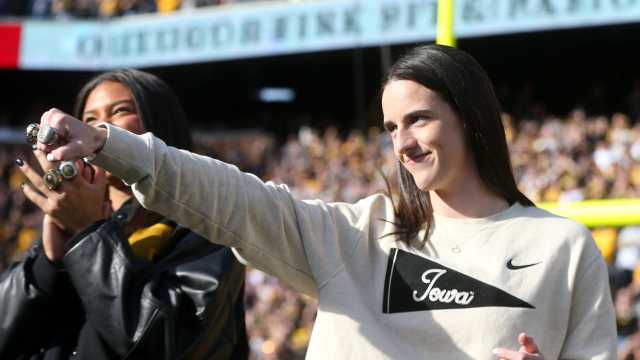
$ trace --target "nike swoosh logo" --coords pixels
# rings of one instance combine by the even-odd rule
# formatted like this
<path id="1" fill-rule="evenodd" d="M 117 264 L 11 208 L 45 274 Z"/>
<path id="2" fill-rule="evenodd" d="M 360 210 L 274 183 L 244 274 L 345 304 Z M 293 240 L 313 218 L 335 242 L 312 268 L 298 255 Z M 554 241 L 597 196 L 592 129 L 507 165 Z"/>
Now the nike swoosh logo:
<path id="1" fill-rule="evenodd" d="M 513 259 L 511 259 L 507 262 L 506 266 L 508 269 L 513 270 L 517 270 L 533 266 L 540 264 L 541 262 L 534 263 L 530 264 L 522 265 L 514 265 L 513 263 Z"/>

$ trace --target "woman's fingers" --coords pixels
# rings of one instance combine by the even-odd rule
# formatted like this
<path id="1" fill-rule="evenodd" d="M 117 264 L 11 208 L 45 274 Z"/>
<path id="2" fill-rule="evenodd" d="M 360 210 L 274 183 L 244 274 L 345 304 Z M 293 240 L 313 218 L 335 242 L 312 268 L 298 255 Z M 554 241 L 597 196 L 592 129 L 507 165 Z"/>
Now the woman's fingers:
<path id="1" fill-rule="evenodd" d="M 541 354 L 533 354 L 520 351 L 515 351 L 507 349 L 501 348 L 497 348 L 493 350 L 493 354 L 501 360 L 544 360 Z"/>
<path id="2" fill-rule="evenodd" d="M 54 128 L 58 137 L 58 141 L 67 137 L 67 133 L 66 128 L 59 122 L 66 114 L 59 110 L 54 108 L 52 108 L 44 113 L 41 117 L 40 122 L 40 131 L 50 127 Z M 37 149 L 47 154 L 57 146 L 60 144 L 48 145 L 43 143 L 39 141 L 36 144 Z"/>
<path id="3" fill-rule="evenodd" d="M 529 336 L 525 333 L 521 333 L 518 337 L 518 342 L 520 343 L 521 347 L 520 351 L 523 351 L 529 353 L 536 354 L 534 353 L 539 353 L 539 350 L 533 338 Z"/>
<path id="4" fill-rule="evenodd" d="M 493 350 L 493 354 L 500 359 L 507 360 L 543 360 L 544 358 L 540 352 L 533 338 L 525 333 L 518 334 L 518 341 L 520 345 L 520 349 L 516 351 L 503 348 L 497 348 Z"/>
<path id="5" fill-rule="evenodd" d="M 49 195 L 52 191 L 47 188 L 43 180 L 42 175 L 37 172 L 28 164 L 21 160 L 20 161 L 16 161 L 21 171 L 26 177 L 33 186 L 42 194 Z"/>
<path id="6" fill-rule="evenodd" d="M 22 187 L 24 195 L 46 214 L 48 210 L 48 202 L 47 198 L 34 189 L 28 184 L 24 184 Z"/>
<path id="7" fill-rule="evenodd" d="M 106 129 L 98 128 L 88 125 L 57 109 L 51 109 L 43 114 L 40 126 L 41 130 L 51 127 L 56 131 L 60 140 L 59 144 L 49 145 L 38 142 L 37 148 L 47 153 L 47 159 L 50 161 L 73 160 L 94 154 L 103 146 L 106 139 Z"/>
<path id="8" fill-rule="evenodd" d="M 93 183 L 96 185 L 100 187 L 104 187 L 106 188 L 107 183 L 107 179 L 105 170 L 101 168 L 96 166 L 97 167 L 93 167 L 94 173 L 93 178 L 94 176 Z"/>
<path id="9" fill-rule="evenodd" d="M 40 166 L 44 173 L 45 172 L 50 169 L 55 168 L 57 164 L 51 162 L 46 159 L 46 154 L 43 152 L 39 150 L 34 150 L 33 153 Z"/>
<path id="10" fill-rule="evenodd" d="M 79 173 L 80 173 L 82 178 L 86 183 L 93 184 L 94 180 L 95 171 L 92 167 L 92 166 L 81 161 L 77 161 L 76 164 L 80 170 Z"/>
<path id="11" fill-rule="evenodd" d="M 501 360 L 524 360 L 526 355 L 526 354 L 520 352 L 502 348 L 497 348 L 493 350 L 493 354 L 499 358 Z"/>

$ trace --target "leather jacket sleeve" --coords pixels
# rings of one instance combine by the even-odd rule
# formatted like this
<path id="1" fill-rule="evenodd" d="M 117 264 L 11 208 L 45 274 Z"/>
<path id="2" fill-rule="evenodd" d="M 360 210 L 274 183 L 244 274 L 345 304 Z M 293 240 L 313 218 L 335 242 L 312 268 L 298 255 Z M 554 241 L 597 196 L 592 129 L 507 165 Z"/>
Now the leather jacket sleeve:
<path id="1" fill-rule="evenodd" d="M 53 326 L 54 319 L 49 315 L 57 306 L 57 301 L 64 301 L 64 297 L 56 288 L 56 281 L 61 276 L 57 269 L 47 260 L 42 250 L 41 244 L 38 243 L 30 249 L 24 260 L 13 264 L 0 275 L 0 358 L 4 359 L 17 358 L 21 354 L 34 352 L 38 350 L 43 340 L 50 332 Z"/>
<path id="2" fill-rule="evenodd" d="M 233 307 L 242 303 L 244 268 L 233 256 L 230 249 L 215 245 L 185 229 L 179 228 L 174 236 L 181 237 L 162 259 L 154 264 L 143 259 L 133 256 L 117 221 L 108 221 L 101 224 L 93 231 L 86 231 L 70 241 L 70 249 L 62 260 L 71 282 L 76 290 L 86 314 L 86 325 L 80 335 L 77 353 L 83 353 L 84 348 L 94 348 L 96 341 L 103 343 L 116 357 L 166 359 L 176 359 L 201 347 L 199 342 L 211 339 L 217 343 L 216 352 L 230 352 L 237 340 L 233 334 L 227 333 L 235 326 L 245 326 L 233 321 Z"/>

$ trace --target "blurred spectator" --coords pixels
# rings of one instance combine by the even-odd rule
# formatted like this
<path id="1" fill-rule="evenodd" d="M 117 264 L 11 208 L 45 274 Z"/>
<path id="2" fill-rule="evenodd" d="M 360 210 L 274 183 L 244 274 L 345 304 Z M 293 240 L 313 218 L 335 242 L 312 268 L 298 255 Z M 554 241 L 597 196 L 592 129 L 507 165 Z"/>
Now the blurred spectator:
<path id="1" fill-rule="evenodd" d="M 117 7 L 118 11 L 117 15 L 130 15 L 146 13 L 155 12 L 156 10 L 156 6 L 155 1 L 151 0 L 118 0 L 118 5 Z"/>
<path id="2" fill-rule="evenodd" d="M 29 14 L 30 12 L 28 11 L 27 2 L 23 0 L 0 0 L 0 16 L 24 16 Z"/>
<path id="3" fill-rule="evenodd" d="M 53 0 L 51 4 L 51 14 L 55 19 L 60 20 L 66 20 L 70 19 L 74 17 L 74 8 L 75 10 L 74 4 L 72 0 Z"/>
<path id="4" fill-rule="evenodd" d="M 31 0 L 29 7 L 31 16 L 35 18 L 44 18 L 52 16 L 52 4 L 53 0 Z"/>
<path id="5" fill-rule="evenodd" d="M 17 158 L 29 159 L 33 160 L 29 146 L 24 145 L 0 145 L 0 216 L 1 220 L 0 225 L 0 271 L 4 270 L 8 263 L 21 257 L 38 235 L 42 214 L 31 202 L 27 201 L 21 190 L 21 184 L 26 180 L 14 165 Z"/>
<path id="6" fill-rule="evenodd" d="M 179 0 L 156 0 L 156 3 L 157 9 L 159 13 L 163 13 L 172 12 L 177 10 L 181 7 L 181 3 L 183 3 Z"/>
<path id="7" fill-rule="evenodd" d="M 106 18 L 155 12 L 168 13 L 180 10 L 244 2 L 268 1 L 270 0 L 0 0 L 0 16 L 30 16 L 36 18 L 52 18 L 58 20 L 97 18 Z"/>
<path id="8" fill-rule="evenodd" d="M 626 102 L 627 111 L 631 119 L 635 121 L 639 120 L 640 114 L 640 79 L 636 79 L 633 84 L 632 90 L 625 100 Z"/>

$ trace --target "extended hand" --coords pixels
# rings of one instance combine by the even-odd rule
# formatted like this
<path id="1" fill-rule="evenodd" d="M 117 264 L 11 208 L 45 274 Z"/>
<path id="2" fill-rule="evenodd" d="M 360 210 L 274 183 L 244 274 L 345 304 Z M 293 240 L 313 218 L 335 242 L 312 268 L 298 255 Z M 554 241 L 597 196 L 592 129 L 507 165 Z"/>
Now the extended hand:
<path id="1" fill-rule="evenodd" d="M 532 337 L 529 336 L 525 333 L 521 333 L 518 337 L 518 341 L 521 345 L 518 351 L 511 350 L 502 348 L 497 348 L 493 350 L 493 353 L 502 360 L 544 360 L 543 356 L 540 352 Z"/>
<path id="2" fill-rule="evenodd" d="M 38 149 L 48 154 L 50 160 L 74 160 L 95 154 L 103 147 L 106 140 L 106 130 L 103 128 L 97 128 L 84 123 L 57 109 L 51 109 L 43 114 L 41 118 L 40 129 L 51 127 L 55 129 L 63 144 L 58 147 L 46 145 L 41 143 L 37 144 Z"/>

